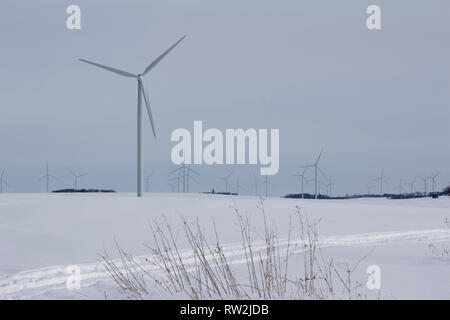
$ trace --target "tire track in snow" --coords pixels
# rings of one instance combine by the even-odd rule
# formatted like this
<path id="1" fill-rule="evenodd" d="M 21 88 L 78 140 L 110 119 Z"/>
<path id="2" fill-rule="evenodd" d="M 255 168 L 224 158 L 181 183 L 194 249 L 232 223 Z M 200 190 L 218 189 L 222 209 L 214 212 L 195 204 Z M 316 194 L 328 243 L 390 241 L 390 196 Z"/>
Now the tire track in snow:
<path id="1" fill-rule="evenodd" d="M 66 272 L 67 266 L 60 265 L 31 270 L 24 271 L 13 274 L 4 274 L 0 275 L 0 299 L 6 299 L 11 298 L 16 299 L 31 298 L 49 291 L 62 290 L 70 292 L 66 287 L 66 281 L 70 275 Z M 339 246 L 378 245 L 388 245 L 418 243 L 430 243 L 450 241 L 450 229 L 434 229 L 426 230 L 373 233 L 320 237 L 319 242 L 321 247 Z M 86 288 L 104 279 L 109 280 L 109 276 L 101 262 L 85 264 L 78 265 L 81 270 L 81 282 L 82 288 Z M 235 243 L 230 243 L 222 246 L 224 252 L 227 258 L 236 264 L 245 262 L 244 253 L 241 244 Z M 193 262 L 192 255 L 192 250 L 184 250 L 182 254 L 186 263 Z M 257 252 L 265 249 L 265 245 L 264 241 L 255 241 L 253 249 Z M 287 246 L 287 239 L 279 239 L 278 243 L 281 248 Z M 145 264 L 146 256 L 139 256 L 134 259 Z M 159 272 L 158 268 L 154 266 L 148 266 L 145 270 Z M 301 242 L 295 242 L 291 240 L 293 245 L 301 246 Z M 120 262 L 118 259 L 113 262 Z"/>

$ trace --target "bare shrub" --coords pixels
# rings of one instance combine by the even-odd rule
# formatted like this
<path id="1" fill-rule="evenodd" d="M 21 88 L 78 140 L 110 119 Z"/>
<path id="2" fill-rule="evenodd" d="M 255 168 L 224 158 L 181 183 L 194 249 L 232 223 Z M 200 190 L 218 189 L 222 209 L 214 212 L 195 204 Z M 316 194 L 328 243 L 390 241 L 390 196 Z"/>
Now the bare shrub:
<path id="1" fill-rule="evenodd" d="M 258 202 L 258 210 L 262 215 L 263 229 L 261 233 L 254 229 L 249 215 L 240 213 L 237 207 L 233 208 L 241 235 L 241 244 L 221 245 L 214 219 L 211 223 L 215 238 L 209 241 L 198 219 L 191 220 L 181 217 L 182 225 L 181 234 L 186 241 L 181 241 L 166 218 L 154 219 L 150 225 L 153 242 L 144 244 L 150 251 L 150 256 L 143 261 L 136 261 L 117 245 L 120 259 L 114 261 L 105 253 L 102 257 L 108 272 L 119 288 L 127 298 L 143 299 L 149 295 L 149 288 L 146 279 L 151 279 L 155 287 L 171 296 L 186 295 L 191 299 L 331 299 L 342 298 L 351 299 L 363 297 L 359 292 L 361 284 L 352 279 L 357 265 L 353 267 L 347 264 L 335 264 L 332 259 L 326 258 L 320 244 L 317 227 L 319 220 L 310 221 L 306 215 L 301 214 L 299 206 L 295 215 L 296 225 L 289 219 L 288 239 L 279 238 L 275 222 L 269 221 L 264 209 L 264 203 L 262 199 Z M 295 257 L 302 259 L 302 269 L 300 277 L 297 269 L 291 277 L 291 259 Z M 189 250 L 180 250 L 180 243 L 189 243 Z M 231 258 L 236 255 L 242 256 L 240 261 L 236 261 Z M 243 272 L 236 272 L 239 267 L 247 269 Z M 297 240 L 291 239 L 297 230 Z"/>

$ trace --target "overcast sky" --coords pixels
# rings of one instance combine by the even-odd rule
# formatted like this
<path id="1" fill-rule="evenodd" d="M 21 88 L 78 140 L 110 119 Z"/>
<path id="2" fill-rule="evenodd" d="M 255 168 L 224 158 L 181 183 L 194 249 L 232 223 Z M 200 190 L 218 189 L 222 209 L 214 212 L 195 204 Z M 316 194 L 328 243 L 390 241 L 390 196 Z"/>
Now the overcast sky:
<path id="1" fill-rule="evenodd" d="M 82 0 L 46 1 L 1 0 L 0 5 L 0 168 L 7 168 L 5 177 L 11 186 L 5 190 L 12 192 L 36 192 L 45 190 L 44 184 L 36 180 L 44 174 L 46 159 L 50 162 L 51 173 L 60 178 L 51 185 L 55 188 L 71 187 L 73 182 L 68 169 L 89 174 L 78 182 L 81 187 L 112 188 L 121 191 L 135 191 L 136 180 L 136 82 L 79 62 L 78 58 L 88 59 L 137 73 L 142 72 L 151 61 L 185 33 L 189 36 L 145 78 L 155 117 L 158 140 L 153 139 L 148 119 L 144 123 L 145 171 L 155 173 L 152 191 L 169 191 L 167 171 L 172 170 L 170 133 L 177 128 L 192 129 L 194 120 L 203 120 L 204 128 L 280 128 L 280 172 L 271 179 L 273 196 L 299 190 L 298 183 L 291 175 L 302 165 L 311 163 L 323 146 L 322 168 L 336 183 L 335 193 L 342 194 L 366 191 L 384 167 L 387 181 L 386 191 L 394 191 L 400 180 L 409 181 L 419 176 L 441 173 L 438 183 L 440 187 L 449 182 L 450 92 L 450 1 L 361 1 L 344 0 L 276 1 L 247 0 L 207 1 Z M 202 175 L 192 187 L 194 191 L 223 189 L 223 183 L 215 178 L 232 171 L 234 175 L 230 182 L 234 188 L 237 177 L 250 194 L 255 166 L 203 166 L 195 167 Z M 366 26 L 366 7 L 377 3 L 381 8 L 382 30 L 369 31 Z M 66 29 L 66 8 L 71 4 L 80 5 L 82 12 L 82 30 Z M 417 182 L 416 188 L 421 190 L 423 183 Z M 312 192 L 312 182 L 306 190 Z"/>

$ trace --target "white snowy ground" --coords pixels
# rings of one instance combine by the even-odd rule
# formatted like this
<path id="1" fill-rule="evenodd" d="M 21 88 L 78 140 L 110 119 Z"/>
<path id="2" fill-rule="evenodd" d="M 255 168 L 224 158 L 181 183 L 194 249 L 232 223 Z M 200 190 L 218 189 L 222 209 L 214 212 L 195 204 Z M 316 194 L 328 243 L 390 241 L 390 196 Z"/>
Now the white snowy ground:
<path id="1" fill-rule="evenodd" d="M 256 208 L 258 199 L 254 197 L 244 197 L 189 194 L 148 194 L 139 200 L 132 194 L 0 194 L 0 299 L 98 299 L 119 297 L 111 280 L 106 274 L 98 256 L 104 249 L 114 257 L 114 237 L 128 253 L 139 256 L 149 253 L 142 243 L 151 239 L 148 224 L 153 217 L 167 216 L 175 225 L 179 225 L 179 216 L 198 217 L 204 226 L 209 228 L 213 216 L 219 229 L 219 236 L 233 260 L 239 261 L 243 254 L 238 250 L 240 237 L 232 207 L 237 206 L 241 212 L 251 214 L 256 225 L 260 225 L 260 214 Z M 364 255 L 370 254 L 360 263 L 356 276 L 360 279 L 367 279 L 366 268 L 370 265 L 378 265 L 381 269 L 381 299 L 450 299 L 450 257 L 436 257 L 432 253 L 428 245 L 432 244 L 439 248 L 450 243 L 450 230 L 445 224 L 445 219 L 450 217 L 450 197 L 435 199 L 395 200 L 381 199 L 335 200 L 299 200 L 271 198 L 265 200 L 266 213 L 276 220 L 280 236 L 286 236 L 289 216 L 294 215 L 297 204 L 309 218 L 322 218 L 319 227 L 321 241 L 335 261 L 356 264 Z M 65 287 L 69 276 L 66 267 L 74 264 L 81 268 L 81 290 L 70 290 Z M 379 293 L 363 288 L 361 292 L 371 298 L 376 298 Z M 156 291 L 149 296 L 158 299 L 167 297 Z"/>

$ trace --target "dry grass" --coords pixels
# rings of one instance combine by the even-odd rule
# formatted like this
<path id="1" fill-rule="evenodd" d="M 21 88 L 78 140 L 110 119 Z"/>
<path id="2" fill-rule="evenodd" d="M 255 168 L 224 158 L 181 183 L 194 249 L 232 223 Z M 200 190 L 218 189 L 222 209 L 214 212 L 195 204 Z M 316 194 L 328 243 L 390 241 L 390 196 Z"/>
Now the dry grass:
<path id="1" fill-rule="evenodd" d="M 310 221 L 307 216 L 302 214 L 299 206 L 294 217 L 289 220 L 288 239 L 279 239 L 275 221 L 269 221 L 264 209 L 264 203 L 262 199 L 258 202 L 258 209 L 264 226 L 262 231 L 255 230 L 249 215 L 241 214 L 236 206 L 233 209 L 241 235 L 241 242 L 239 246 L 222 246 L 215 222 L 212 220 L 213 239 L 209 241 L 198 219 L 191 220 L 181 217 L 182 224 L 181 233 L 176 233 L 166 218 L 156 219 L 150 224 L 152 241 L 145 244 L 150 251 L 150 256 L 144 261 L 137 261 L 118 246 L 119 260 L 113 261 L 106 252 L 102 257 L 108 272 L 117 285 L 119 290 L 128 298 L 141 299 L 148 297 L 149 290 L 148 279 L 153 282 L 155 289 L 162 290 L 166 295 L 179 297 L 183 295 L 193 299 L 332 299 L 340 298 L 353 299 L 363 298 L 359 291 L 363 284 L 353 280 L 353 275 L 358 264 L 352 267 L 348 264 L 335 264 L 333 260 L 326 257 L 320 245 L 317 220 Z M 301 259 L 302 270 L 292 270 L 291 262 L 294 258 Z M 240 262 L 231 259 L 237 251 L 242 257 Z M 189 243 L 189 250 L 180 250 L 180 243 Z"/>
<path id="2" fill-rule="evenodd" d="M 443 243 L 439 245 L 431 244 L 429 244 L 428 247 L 431 253 L 434 257 L 446 257 L 450 256 L 450 248 L 447 243 Z M 448 228 L 450 228 L 450 219 L 445 219 L 445 223 Z"/>

